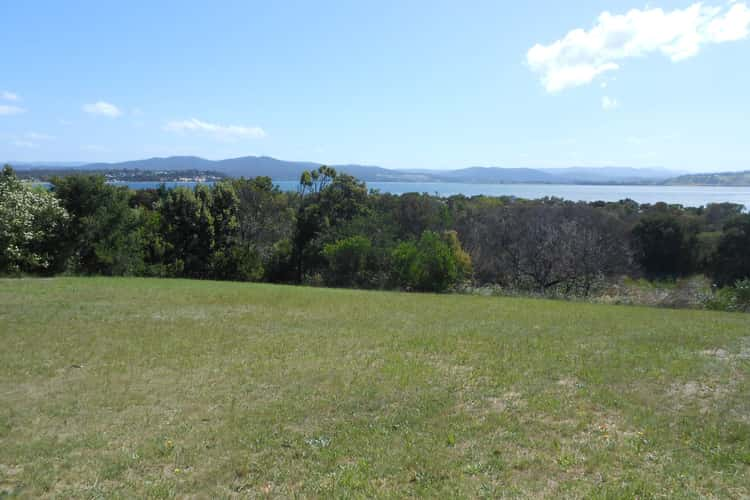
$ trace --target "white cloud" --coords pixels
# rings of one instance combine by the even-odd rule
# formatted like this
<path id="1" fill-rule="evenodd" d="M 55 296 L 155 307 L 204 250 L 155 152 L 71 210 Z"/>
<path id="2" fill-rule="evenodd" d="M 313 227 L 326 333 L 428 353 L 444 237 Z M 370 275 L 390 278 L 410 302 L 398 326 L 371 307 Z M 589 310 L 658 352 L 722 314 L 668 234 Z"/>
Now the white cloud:
<path id="1" fill-rule="evenodd" d="M 12 143 L 15 146 L 19 148 L 32 149 L 38 148 L 38 144 L 32 141 L 20 139 L 16 140 L 13 140 Z"/>
<path id="2" fill-rule="evenodd" d="M 0 105 L 0 116 L 14 115 L 19 114 L 26 112 L 25 109 L 17 106 L 7 105 Z"/>
<path id="3" fill-rule="evenodd" d="M 601 101 L 602 109 L 606 111 L 613 110 L 619 107 L 619 103 L 616 99 L 608 97 L 609 96 L 603 96 Z"/>
<path id="4" fill-rule="evenodd" d="M 110 151 L 105 147 L 100 145 L 88 144 L 89 145 L 84 145 L 79 148 L 83 151 L 88 152 L 100 153 Z"/>
<path id="5" fill-rule="evenodd" d="M 112 117 L 113 118 L 120 116 L 122 113 L 120 109 L 113 104 L 103 101 L 99 101 L 95 103 L 85 104 L 83 107 L 83 111 L 90 114 Z"/>
<path id="6" fill-rule="evenodd" d="M 33 132 L 28 132 L 25 136 L 27 139 L 41 141 L 48 141 L 55 140 L 55 137 L 50 135 L 41 133 Z"/>
<path id="7" fill-rule="evenodd" d="M 184 133 L 188 132 L 197 133 L 205 133 L 213 136 L 220 140 L 229 141 L 248 138 L 262 138 L 266 136 L 265 131 L 259 127 L 251 127 L 235 125 L 222 125 L 205 122 L 194 118 L 188 120 L 176 121 L 169 121 L 163 128 L 167 131 Z"/>
<path id="8" fill-rule="evenodd" d="M 6 91 L 0 91 L 0 99 L 6 100 L 9 101 L 19 101 L 20 97 L 16 94 L 12 92 Z"/>
<path id="9" fill-rule="evenodd" d="M 632 135 L 627 137 L 626 140 L 628 143 L 636 145 L 650 144 L 661 144 L 671 142 L 679 138 L 681 134 L 672 132 L 671 133 L 655 135 L 656 136 L 644 136 Z"/>
<path id="10" fill-rule="evenodd" d="M 55 140 L 55 137 L 46 134 L 34 132 L 29 132 L 20 136 L 14 137 L 10 143 L 15 147 L 29 149 L 35 149 L 39 147 L 41 142 Z"/>
<path id="11" fill-rule="evenodd" d="M 647 141 L 646 140 L 646 139 L 636 136 L 630 136 L 626 138 L 626 141 L 631 144 L 638 145 L 640 145 Z"/>
<path id="12" fill-rule="evenodd" d="M 684 9 L 678 9 L 666 12 L 659 8 L 641 10 L 633 9 L 622 15 L 614 15 L 606 11 L 599 15 L 597 22 L 590 30 L 574 29 L 562 38 L 548 45 L 537 44 L 527 51 L 527 63 L 532 70 L 540 74 L 541 81 L 548 92 L 557 92 L 565 89 L 590 83 L 599 75 L 619 69 L 622 60 L 658 52 L 676 62 L 695 56 L 704 45 L 740 40 L 750 36 L 750 9 L 745 2 L 733 2 L 725 7 L 714 7 L 696 3 Z"/>

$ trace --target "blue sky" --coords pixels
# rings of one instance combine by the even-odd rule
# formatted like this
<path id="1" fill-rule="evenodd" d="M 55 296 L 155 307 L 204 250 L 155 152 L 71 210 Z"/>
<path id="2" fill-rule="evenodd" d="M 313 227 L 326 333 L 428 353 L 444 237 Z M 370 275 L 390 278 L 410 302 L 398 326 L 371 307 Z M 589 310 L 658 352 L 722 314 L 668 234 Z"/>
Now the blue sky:
<path id="1" fill-rule="evenodd" d="M 588 1 L 527 1 L 523 2 L 406 0 L 235 2 L 71 2 L 3 2 L 0 11 L 4 27 L 0 35 L 0 161 L 115 161 L 155 156 L 196 155 L 213 159 L 249 155 L 267 155 L 290 160 L 370 164 L 394 168 L 457 168 L 474 165 L 546 167 L 580 165 L 660 166 L 697 171 L 750 169 L 750 7 L 743 1 L 678 2 Z"/>

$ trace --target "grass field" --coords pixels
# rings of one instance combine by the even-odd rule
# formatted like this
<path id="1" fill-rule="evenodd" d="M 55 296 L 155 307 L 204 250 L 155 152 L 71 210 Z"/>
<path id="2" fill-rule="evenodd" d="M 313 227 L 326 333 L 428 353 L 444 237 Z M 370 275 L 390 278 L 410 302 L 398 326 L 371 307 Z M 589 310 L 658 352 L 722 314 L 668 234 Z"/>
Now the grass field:
<path id="1" fill-rule="evenodd" d="M 115 497 L 360 497 L 364 496 L 499 497 L 746 497 L 750 495 L 750 315 L 472 296 L 403 294 L 175 280 L 67 279 L 0 280 L 0 496 Z"/>

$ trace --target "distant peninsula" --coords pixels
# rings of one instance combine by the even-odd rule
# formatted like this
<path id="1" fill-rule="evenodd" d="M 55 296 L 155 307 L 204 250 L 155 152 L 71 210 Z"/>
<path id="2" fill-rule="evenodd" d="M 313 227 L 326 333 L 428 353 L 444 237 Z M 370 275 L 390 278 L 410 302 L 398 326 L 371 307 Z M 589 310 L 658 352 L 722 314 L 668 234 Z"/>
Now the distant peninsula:
<path id="1" fill-rule="evenodd" d="M 707 186 L 750 186 L 750 170 L 746 171 L 696 174 L 684 175 L 668 179 L 664 184 L 671 185 L 684 185 Z"/>

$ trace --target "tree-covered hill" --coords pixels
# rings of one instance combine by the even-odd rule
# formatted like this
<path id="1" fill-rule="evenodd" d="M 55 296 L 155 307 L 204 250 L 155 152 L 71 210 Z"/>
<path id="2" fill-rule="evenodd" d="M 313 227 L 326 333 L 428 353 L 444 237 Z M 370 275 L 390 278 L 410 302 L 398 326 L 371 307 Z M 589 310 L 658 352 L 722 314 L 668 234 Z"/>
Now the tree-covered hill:
<path id="1" fill-rule="evenodd" d="M 664 183 L 670 185 L 692 185 L 715 186 L 750 186 L 750 169 L 749 171 L 696 174 L 684 175 L 669 179 Z"/>
<path id="2" fill-rule="evenodd" d="M 340 172 L 348 174 L 368 182 L 449 182 L 491 184 L 535 183 L 540 184 L 639 184 L 660 182 L 679 173 L 662 168 L 606 167 L 593 168 L 573 167 L 547 169 L 539 168 L 517 168 L 510 166 L 475 167 L 441 170 L 419 169 L 392 169 L 369 165 L 344 164 L 333 166 Z M 296 181 L 304 171 L 317 168 L 318 163 L 307 161 L 288 161 L 265 156 L 248 156 L 218 160 L 212 160 L 191 156 L 171 156 L 111 163 L 97 163 L 78 165 L 75 169 L 100 171 L 111 170 L 170 171 L 183 170 L 217 171 L 232 177 L 248 177 L 267 176 L 276 181 Z M 24 164 L 17 167 L 24 170 L 49 169 L 49 165 Z"/>

